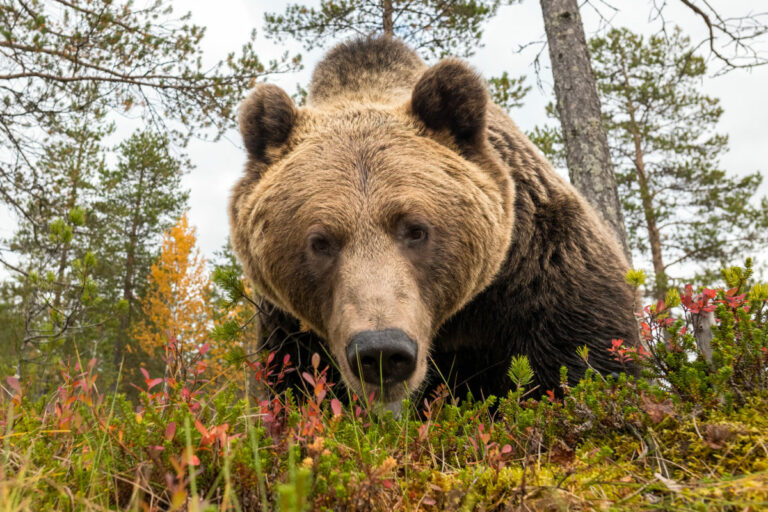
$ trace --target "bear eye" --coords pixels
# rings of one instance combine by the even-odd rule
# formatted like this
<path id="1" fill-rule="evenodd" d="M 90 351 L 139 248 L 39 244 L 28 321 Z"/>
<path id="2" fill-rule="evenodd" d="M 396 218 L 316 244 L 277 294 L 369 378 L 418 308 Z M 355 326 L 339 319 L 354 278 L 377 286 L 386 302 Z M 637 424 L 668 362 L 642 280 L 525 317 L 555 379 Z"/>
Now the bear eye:
<path id="1" fill-rule="evenodd" d="M 332 245 L 329 239 L 323 235 L 318 233 L 310 235 L 309 240 L 309 246 L 311 251 L 315 254 L 322 255 L 326 256 L 331 254 L 332 249 Z"/>
<path id="2" fill-rule="evenodd" d="M 422 225 L 417 224 L 407 225 L 404 234 L 404 239 L 406 243 L 409 247 L 413 247 L 427 240 L 428 236 L 428 231 L 426 227 Z"/>

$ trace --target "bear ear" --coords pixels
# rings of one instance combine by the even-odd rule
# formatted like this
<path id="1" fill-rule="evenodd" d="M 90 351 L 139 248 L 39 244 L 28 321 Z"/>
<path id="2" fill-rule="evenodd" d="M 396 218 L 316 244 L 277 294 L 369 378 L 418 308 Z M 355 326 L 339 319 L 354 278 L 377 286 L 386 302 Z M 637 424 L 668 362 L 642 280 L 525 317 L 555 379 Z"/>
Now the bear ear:
<path id="1" fill-rule="evenodd" d="M 412 111 L 427 127 L 436 130 L 449 130 L 459 145 L 474 145 L 480 142 L 485 130 L 488 95 L 485 83 L 467 64 L 457 59 L 445 59 L 429 69 L 422 75 L 413 90 L 411 100 Z"/>
<path id="2" fill-rule="evenodd" d="M 239 128 L 246 148 L 250 156 L 260 162 L 269 163 L 268 149 L 278 147 L 286 142 L 298 116 L 298 111 L 292 99 L 279 87 L 269 84 L 258 84 L 240 107 L 238 117 Z"/>

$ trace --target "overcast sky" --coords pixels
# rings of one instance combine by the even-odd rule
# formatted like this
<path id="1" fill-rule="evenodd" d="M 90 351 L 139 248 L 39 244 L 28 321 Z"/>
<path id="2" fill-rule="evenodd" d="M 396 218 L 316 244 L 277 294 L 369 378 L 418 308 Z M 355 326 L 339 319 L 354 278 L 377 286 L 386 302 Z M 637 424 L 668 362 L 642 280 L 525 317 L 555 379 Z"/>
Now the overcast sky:
<path id="1" fill-rule="evenodd" d="M 545 122 L 544 106 L 552 99 L 552 80 L 546 48 L 541 57 L 541 89 L 536 86 L 533 60 L 540 47 L 536 45 L 521 53 L 516 52 L 521 45 L 545 39 L 539 4 L 536 0 L 524 0 L 523 4 L 500 8 L 499 15 L 486 26 L 483 47 L 469 60 L 484 76 L 494 76 L 506 71 L 514 76 L 525 74 L 533 88 L 526 98 L 525 106 L 511 113 L 513 119 L 525 131 Z M 721 99 L 724 111 L 718 130 L 730 136 L 730 151 L 723 159 L 724 168 L 735 173 L 768 170 L 768 68 L 764 67 L 749 71 L 734 71 L 724 76 L 707 78 L 703 82 L 703 91 Z M 194 22 L 208 28 L 203 44 L 207 60 L 221 59 L 227 52 L 238 49 L 255 27 L 259 34 L 258 55 L 265 59 L 276 57 L 286 50 L 303 53 L 305 69 L 299 73 L 277 76 L 269 81 L 281 86 L 290 94 L 295 91 L 297 82 L 306 85 L 314 65 L 325 51 L 304 52 L 297 44 L 278 45 L 262 37 L 263 12 L 283 11 L 287 2 L 259 2 L 251 0 L 185 0 L 177 2 L 176 13 L 190 11 Z M 234 132 L 218 142 L 193 142 L 189 148 L 191 158 L 196 167 L 184 180 L 190 191 L 190 221 L 197 226 L 199 241 L 203 253 L 209 256 L 224 243 L 228 230 L 226 210 L 230 188 L 242 173 L 245 153 L 241 146 L 239 134 Z M 612 4 L 620 9 L 617 13 L 605 8 L 603 13 L 615 27 L 627 27 L 635 32 L 652 33 L 660 26 L 651 20 L 650 1 L 634 0 L 617 0 Z M 705 32 L 702 23 L 686 9 L 671 1 L 666 17 L 678 24 L 693 38 L 702 38 Z M 734 15 L 749 12 L 760 2 L 738 0 L 716 1 L 713 5 L 720 5 L 726 15 Z M 600 29 L 600 18 L 588 7 L 583 7 L 582 14 L 588 35 Z M 768 187 L 764 183 L 763 192 L 768 192 Z"/>

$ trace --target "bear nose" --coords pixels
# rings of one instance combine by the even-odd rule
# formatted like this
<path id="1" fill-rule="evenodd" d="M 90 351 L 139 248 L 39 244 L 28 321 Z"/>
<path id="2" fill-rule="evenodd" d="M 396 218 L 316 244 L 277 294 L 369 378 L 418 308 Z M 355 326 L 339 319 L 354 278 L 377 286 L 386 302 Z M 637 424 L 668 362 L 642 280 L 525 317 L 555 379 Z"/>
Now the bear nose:
<path id="1" fill-rule="evenodd" d="M 391 384 L 407 380 L 415 371 L 418 348 L 417 344 L 401 329 L 391 329 L 365 331 L 359 332 L 352 337 L 346 348 L 347 360 L 353 372 L 366 382 L 374 384 Z"/>

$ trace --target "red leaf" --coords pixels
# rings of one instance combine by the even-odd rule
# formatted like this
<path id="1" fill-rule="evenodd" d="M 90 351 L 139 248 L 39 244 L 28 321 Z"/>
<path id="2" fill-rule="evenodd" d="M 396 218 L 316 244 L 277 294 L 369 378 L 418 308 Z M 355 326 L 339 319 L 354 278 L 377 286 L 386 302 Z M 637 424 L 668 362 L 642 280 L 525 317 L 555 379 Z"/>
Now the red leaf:
<path id="1" fill-rule="evenodd" d="M 156 378 L 147 381 L 148 390 L 153 388 L 155 386 L 163 382 L 163 378 Z"/>
<path id="2" fill-rule="evenodd" d="M 209 432 L 200 421 L 196 419 L 194 422 L 194 424 L 197 430 L 204 436 L 208 436 Z"/>
<path id="3" fill-rule="evenodd" d="M 506 454 L 511 452 L 512 450 L 512 449 L 511 445 L 507 444 L 506 444 L 502 447 L 501 452 L 501 454 Z"/>
<path id="4" fill-rule="evenodd" d="M 331 407 L 334 417 L 339 417 L 342 413 L 342 406 L 339 400 L 335 398 L 331 400 Z"/>
<path id="5" fill-rule="evenodd" d="M 643 410 L 648 414 L 654 424 L 658 424 L 668 416 L 674 415 L 674 408 L 672 402 L 668 399 L 663 402 L 659 403 L 652 398 L 642 393 L 641 397 Z"/>
<path id="6" fill-rule="evenodd" d="M 170 441 L 171 440 L 172 440 L 175 434 L 176 430 L 176 426 L 175 422 L 170 422 L 172 423 L 169 423 L 165 431 L 165 439 Z"/>
<path id="7" fill-rule="evenodd" d="M 429 424 L 427 423 L 423 423 L 417 428 L 418 436 L 420 441 L 424 441 L 427 437 L 428 432 L 429 428 Z"/>
<path id="8" fill-rule="evenodd" d="M 314 387 L 316 385 L 315 382 L 314 378 L 308 373 L 306 372 L 302 372 L 302 377 L 310 384 Z"/>
<path id="9" fill-rule="evenodd" d="M 193 453 L 191 449 L 189 450 L 185 450 L 181 457 L 182 463 L 187 465 L 198 466 L 200 462 L 199 458 Z"/>
<path id="10" fill-rule="evenodd" d="M 17 394 L 21 395 L 22 391 L 18 378 L 10 376 L 6 378 L 6 382 Z"/>
<path id="11" fill-rule="evenodd" d="M 209 351 L 210 347 L 210 343 L 206 342 L 200 348 L 199 352 L 202 357 L 204 355 Z"/>
<path id="12" fill-rule="evenodd" d="M 384 480 L 381 482 L 383 487 L 387 489 L 392 489 L 393 487 L 393 483 L 391 480 L 387 479 L 388 480 Z"/>
<path id="13" fill-rule="evenodd" d="M 145 368 L 141 367 L 140 366 L 140 370 L 141 372 L 147 380 L 150 379 L 148 371 Z"/>

